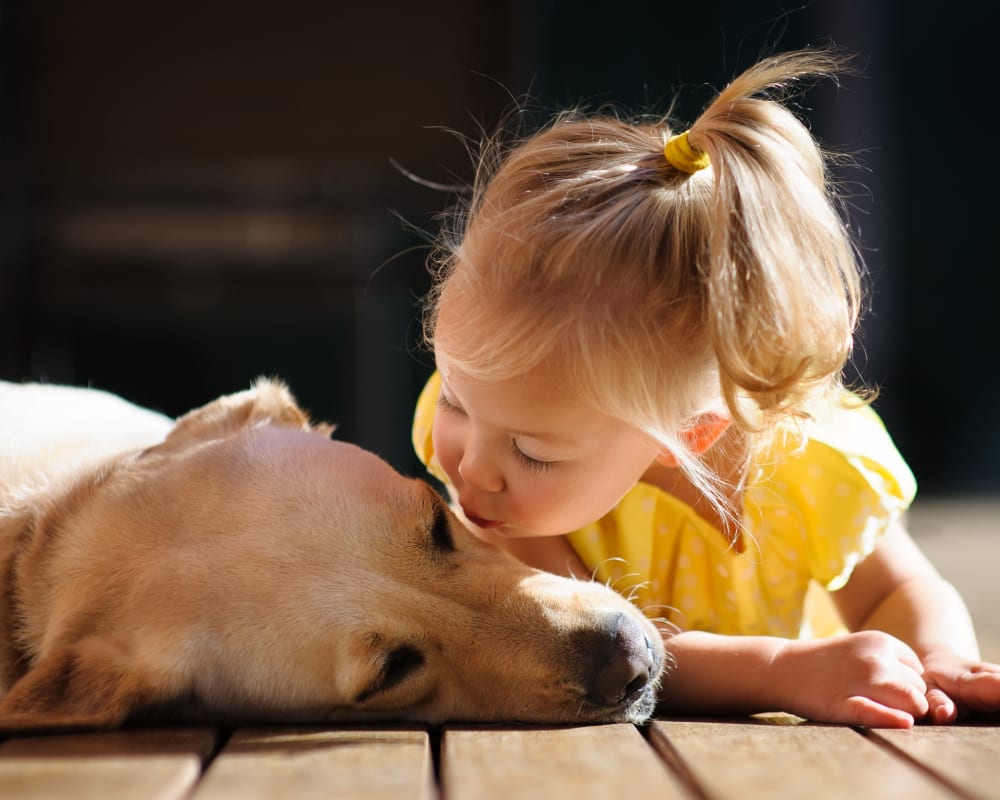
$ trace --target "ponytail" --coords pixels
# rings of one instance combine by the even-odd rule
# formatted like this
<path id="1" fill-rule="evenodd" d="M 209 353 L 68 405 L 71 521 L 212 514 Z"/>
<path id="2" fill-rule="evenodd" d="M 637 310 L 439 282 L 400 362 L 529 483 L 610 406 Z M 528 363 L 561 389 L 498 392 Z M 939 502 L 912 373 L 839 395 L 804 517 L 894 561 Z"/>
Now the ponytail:
<path id="1" fill-rule="evenodd" d="M 739 407 L 738 395 L 750 395 L 766 416 L 792 410 L 812 390 L 837 381 L 850 353 L 861 302 L 861 282 L 854 248 L 834 201 L 823 154 L 806 127 L 783 105 L 760 95 L 783 89 L 805 77 L 829 76 L 843 66 L 842 59 L 826 51 L 804 51 L 775 56 L 759 63 L 728 84 L 687 132 L 690 144 L 707 155 L 713 167 L 713 189 L 705 255 L 697 265 L 705 292 L 706 329 L 719 365 L 722 394 L 735 419 L 747 422 Z"/>

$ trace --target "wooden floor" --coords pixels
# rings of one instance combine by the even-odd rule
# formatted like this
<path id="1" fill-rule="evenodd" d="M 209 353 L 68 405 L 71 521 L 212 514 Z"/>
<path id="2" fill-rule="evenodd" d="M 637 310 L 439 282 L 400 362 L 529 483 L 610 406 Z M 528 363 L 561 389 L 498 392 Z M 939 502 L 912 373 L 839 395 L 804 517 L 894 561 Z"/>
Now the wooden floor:
<path id="1" fill-rule="evenodd" d="M 1000 723 L 941 727 L 921 726 L 909 731 L 863 731 L 841 726 L 814 725 L 778 715 L 737 721 L 656 720 L 642 730 L 628 724 L 558 728 L 519 727 L 371 728 L 248 728 L 226 733 L 210 729 L 160 729 L 13 739 L 0 746 L 0 798 L 191 798 L 197 799 L 316 798 L 487 800 L 520 800 L 685 798 L 692 800 L 711 798 L 788 798 L 818 800 L 825 798 L 1000 798 Z"/>
<path id="2" fill-rule="evenodd" d="M 876 731 L 807 723 L 786 715 L 767 715 L 742 721 L 659 719 L 644 727 L 617 725 L 554 728 L 490 726 L 335 728 L 136 728 L 120 732 L 8 738 L 0 744 L 0 798 L 192 798 L 206 800 L 217 798 L 326 798 L 480 800 L 685 798 L 689 800 L 869 798 L 1000 798 L 1000 716 L 950 727 L 919 726 L 911 731 Z M 915 507 L 910 524 L 916 540 L 964 594 L 977 624 L 986 658 L 1000 662 L 1000 628 L 997 581 L 1000 570 L 1000 501 L 975 503 L 924 503 Z"/>

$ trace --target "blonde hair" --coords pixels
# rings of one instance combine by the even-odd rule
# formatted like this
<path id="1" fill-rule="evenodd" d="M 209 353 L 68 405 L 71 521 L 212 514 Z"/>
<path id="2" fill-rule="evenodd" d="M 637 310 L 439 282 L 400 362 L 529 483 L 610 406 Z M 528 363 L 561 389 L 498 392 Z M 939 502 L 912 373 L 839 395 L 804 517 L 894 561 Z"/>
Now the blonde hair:
<path id="1" fill-rule="evenodd" d="M 807 397 L 837 387 L 850 352 L 861 303 L 861 266 L 840 211 L 823 152 L 805 126 L 781 102 L 783 93 L 802 78 L 832 76 L 845 62 L 830 50 L 776 54 L 745 71 L 720 92 L 687 131 L 689 144 L 709 157 L 710 167 L 688 174 L 668 164 L 662 150 L 673 132 L 667 118 L 624 120 L 614 115 L 567 112 L 509 149 L 492 143 L 483 151 L 471 198 L 439 240 L 425 323 L 426 341 L 433 346 L 443 302 L 447 318 L 449 360 L 463 373 L 485 380 L 513 377 L 543 362 L 558 366 L 570 392 L 647 432 L 673 451 L 692 480 L 711 497 L 720 497 L 701 461 L 685 450 L 679 434 L 707 409 L 707 398 L 721 399 L 736 424 L 746 435 L 771 432 L 779 420 L 802 414 Z"/>

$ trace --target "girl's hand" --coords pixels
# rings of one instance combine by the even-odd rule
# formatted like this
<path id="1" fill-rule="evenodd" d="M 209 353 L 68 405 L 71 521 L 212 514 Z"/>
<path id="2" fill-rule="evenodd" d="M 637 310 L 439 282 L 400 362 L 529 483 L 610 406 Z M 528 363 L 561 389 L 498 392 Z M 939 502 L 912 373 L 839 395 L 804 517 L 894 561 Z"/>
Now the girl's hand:
<path id="1" fill-rule="evenodd" d="M 928 713 L 931 702 L 921 662 L 910 647 L 897 638 L 879 631 L 863 631 L 820 640 L 788 640 L 773 657 L 774 680 L 780 682 L 787 701 L 781 704 L 784 709 L 811 720 L 878 727 L 908 728 Z M 1000 674 L 996 674 L 996 692 L 991 696 L 996 700 L 1000 695 Z"/>
<path id="2" fill-rule="evenodd" d="M 959 716 L 974 713 L 987 713 L 1000 711 L 1000 664 L 969 660 L 949 651 L 941 651 L 925 655 L 923 662 L 924 670 L 923 677 L 928 687 L 926 695 L 929 706 L 927 717 L 928 721 L 940 724 L 954 722 Z"/>

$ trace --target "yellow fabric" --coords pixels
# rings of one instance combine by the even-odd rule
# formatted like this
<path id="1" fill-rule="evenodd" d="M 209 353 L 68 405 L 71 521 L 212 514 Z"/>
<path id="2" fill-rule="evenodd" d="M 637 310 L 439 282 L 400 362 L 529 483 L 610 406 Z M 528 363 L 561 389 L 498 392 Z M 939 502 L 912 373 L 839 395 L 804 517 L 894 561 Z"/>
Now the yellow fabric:
<path id="1" fill-rule="evenodd" d="M 432 439 L 433 423 L 441 388 L 441 377 L 439 372 L 435 371 L 425 385 L 418 399 L 414 416 L 414 421 L 412 429 L 412 440 L 415 451 L 418 457 L 432 475 L 443 483 L 447 483 L 447 479 L 435 456 Z"/>
<path id="2" fill-rule="evenodd" d="M 833 634 L 839 624 L 828 603 L 815 603 L 810 591 L 809 614 L 804 613 L 811 582 L 835 591 L 846 583 L 857 563 L 872 551 L 890 522 L 902 514 L 915 496 L 916 482 L 875 412 L 869 407 L 847 409 L 834 405 L 810 410 L 815 419 L 803 425 L 801 433 L 789 431 L 784 444 L 759 470 L 746 492 L 744 507 L 745 552 L 729 548 L 721 532 L 683 502 L 654 486 L 639 482 L 608 515 L 567 537 L 597 579 L 608 582 L 652 617 L 665 617 L 682 628 L 729 634 L 793 636 Z M 434 456 L 431 434 L 441 379 L 435 373 L 424 388 L 416 407 L 412 438 L 418 456 L 438 479 L 447 482 Z"/>

